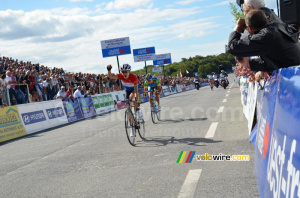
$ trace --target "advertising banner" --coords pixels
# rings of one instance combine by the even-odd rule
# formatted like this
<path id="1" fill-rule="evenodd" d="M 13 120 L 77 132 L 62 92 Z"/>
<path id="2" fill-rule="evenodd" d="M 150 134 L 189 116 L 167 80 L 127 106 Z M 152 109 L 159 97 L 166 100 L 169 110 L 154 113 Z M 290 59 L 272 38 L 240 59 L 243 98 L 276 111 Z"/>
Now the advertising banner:
<path id="1" fill-rule="evenodd" d="M 115 111 L 115 107 L 114 106 L 115 102 L 114 101 L 113 94 L 117 92 L 111 92 L 113 93 L 101 94 L 100 94 L 92 96 L 92 99 L 97 115 L 101 115 L 101 114 L 113 111 Z"/>
<path id="2" fill-rule="evenodd" d="M 75 100 L 68 99 L 70 100 L 63 100 L 64 109 L 67 116 L 69 122 L 74 122 L 84 118 L 83 113 L 80 106 L 78 98 L 73 99 Z"/>
<path id="3" fill-rule="evenodd" d="M 158 74 L 162 74 L 162 68 L 160 67 L 156 67 L 152 68 L 152 73 L 157 75 Z"/>
<path id="4" fill-rule="evenodd" d="M 168 86 L 162 86 L 162 90 L 164 94 L 164 96 L 168 96 L 171 95 L 171 92 Z"/>
<path id="5" fill-rule="evenodd" d="M 92 98 L 90 97 L 92 96 L 88 96 L 88 97 L 81 98 L 79 99 L 80 103 L 80 107 L 83 113 L 84 118 L 86 118 L 91 117 L 96 115 L 95 107 L 94 107 Z"/>
<path id="6" fill-rule="evenodd" d="M 125 91 L 118 91 L 116 92 L 112 92 L 112 95 L 114 100 L 115 108 L 117 109 L 121 109 L 126 107 L 126 105 L 124 102 L 120 102 L 125 100 Z"/>
<path id="7" fill-rule="evenodd" d="M 265 193 L 266 182 L 268 177 L 267 172 L 269 157 L 271 141 L 273 130 L 273 125 L 274 115 L 276 103 L 277 93 L 278 87 L 279 75 L 278 71 L 274 71 L 270 79 L 266 83 L 264 90 L 262 101 L 263 105 L 261 111 L 261 118 L 258 122 L 258 126 L 257 130 L 255 146 L 255 174 L 257 179 L 257 183 L 259 191 L 261 197 L 263 197 Z"/>
<path id="8" fill-rule="evenodd" d="M 18 107 L 16 106 L 11 106 L 3 108 L 2 108 L 0 112 L 0 142 L 4 142 L 5 141 L 10 140 L 27 135 L 25 128 L 23 124 L 20 116 L 18 111 Z"/>
<path id="9" fill-rule="evenodd" d="M 254 83 L 249 83 L 248 90 L 248 111 L 249 109 L 248 116 L 248 131 L 250 136 L 252 130 L 254 126 L 253 125 L 253 121 L 254 121 L 256 105 L 257 101 L 257 97 L 258 85 L 257 83 L 253 84 Z"/>
<path id="10" fill-rule="evenodd" d="M 153 65 L 158 65 L 171 64 L 172 62 L 171 58 L 171 54 L 169 53 L 165 53 L 167 54 L 162 54 L 156 55 L 155 59 L 153 61 Z"/>
<path id="11" fill-rule="evenodd" d="M 68 123 L 68 121 L 65 113 L 64 113 L 62 101 L 61 100 L 53 101 L 48 101 L 36 103 L 31 103 L 20 105 L 18 105 L 19 112 L 23 123 L 28 134 L 34 133 L 42 130 Z"/>
<path id="12" fill-rule="evenodd" d="M 101 41 L 101 45 L 103 58 L 122 55 L 131 54 L 131 49 L 130 44 L 129 37 L 124 37 L 126 38 L 122 38 L 107 40 Z"/>
<path id="13" fill-rule="evenodd" d="M 155 47 L 147 47 L 149 48 L 145 48 L 135 49 L 133 50 L 134 62 L 142 62 L 152 60 L 154 60 L 156 56 L 155 53 Z"/>
<path id="14" fill-rule="evenodd" d="M 266 184 L 263 196 L 266 197 L 300 197 L 300 135 L 299 131 L 300 115 L 300 107 L 299 103 L 300 99 L 300 73 L 299 71 L 300 67 L 282 69 L 277 79 L 278 85 L 278 89 L 275 89 L 276 93 L 278 90 L 278 95 L 272 95 L 272 100 L 276 101 L 274 118 L 272 132 L 269 137 L 269 147 L 268 151 L 269 155 L 268 159 L 268 163 L 265 176 L 266 180 Z M 276 79 L 271 79 L 272 81 Z M 267 90 L 272 92 L 272 90 Z"/>
<path id="15" fill-rule="evenodd" d="M 37 103 L 30 103 L 28 104 L 18 105 L 19 112 L 26 130 L 28 134 L 29 134 L 40 131 L 45 129 L 50 128 L 50 126 L 49 122 L 47 122 L 46 114 L 43 110 L 42 105 Z"/>
<path id="16" fill-rule="evenodd" d="M 63 104 L 62 100 L 51 100 L 53 101 L 42 102 L 40 103 L 45 111 L 47 122 L 49 123 L 50 127 L 53 127 L 61 125 L 68 123 L 67 115 L 65 113 Z"/>
<path id="17" fill-rule="evenodd" d="M 178 93 L 182 92 L 183 90 L 182 89 L 182 85 L 177 84 L 176 87 Z"/>

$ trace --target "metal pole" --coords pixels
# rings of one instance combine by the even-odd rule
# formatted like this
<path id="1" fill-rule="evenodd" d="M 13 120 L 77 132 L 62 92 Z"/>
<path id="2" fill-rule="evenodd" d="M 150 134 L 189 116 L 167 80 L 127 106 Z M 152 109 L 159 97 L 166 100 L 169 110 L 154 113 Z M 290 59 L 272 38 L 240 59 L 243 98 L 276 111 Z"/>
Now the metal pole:
<path id="1" fill-rule="evenodd" d="M 119 60 L 118 56 L 117 55 L 117 60 L 119 73 L 121 73 L 120 69 Z M 123 89 L 123 86 L 121 81 L 119 80 L 121 85 L 121 89 Z"/>
<path id="2" fill-rule="evenodd" d="M 7 85 L 6 87 L 7 94 L 8 98 L 7 96 L 8 100 L 9 101 L 7 101 L 9 106 L 11 106 L 10 99 L 9 90 Z"/>
<path id="3" fill-rule="evenodd" d="M 119 59 L 117 55 L 117 59 L 118 69 L 119 73 L 121 73 L 120 70 Z"/>
<path id="4" fill-rule="evenodd" d="M 147 75 L 147 69 L 146 60 L 145 62 L 145 67 L 146 73 Z"/>

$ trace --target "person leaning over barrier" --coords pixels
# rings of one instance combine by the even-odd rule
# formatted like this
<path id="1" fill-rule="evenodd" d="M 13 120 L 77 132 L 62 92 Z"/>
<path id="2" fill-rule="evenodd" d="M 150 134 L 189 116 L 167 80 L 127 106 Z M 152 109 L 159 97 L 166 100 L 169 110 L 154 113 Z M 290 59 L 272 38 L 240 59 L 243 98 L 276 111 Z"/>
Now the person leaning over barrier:
<path id="1" fill-rule="evenodd" d="M 59 92 L 58 90 L 57 97 L 58 98 L 63 100 L 64 99 L 68 99 L 67 95 L 66 94 L 65 87 L 63 86 L 61 86 L 61 90 Z"/>
<path id="2" fill-rule="evenodd" d="M 300 64 L 300 44 L 298 40 L 299 36 L 299 32 L 292 27 L 281 23 L 275 23 L 269 24 L 263 11 L 259 10 L 251 10 L 246 16 L 245 20 L 239 20 L 234 30 L 230 35 L 228 43 L 228 52 L 236 56 L 240 56 L 244 57 L 251 56 L 260 56 L 260 59 L 256 59 L 250 60 L 250 67 L 252 71 L 263 71 L 270 72 L 276 69 L 291 66 L 296 66 Z M 251 36 L 241 39 L 241 34 L 245 29 L 246 27 Z"/>

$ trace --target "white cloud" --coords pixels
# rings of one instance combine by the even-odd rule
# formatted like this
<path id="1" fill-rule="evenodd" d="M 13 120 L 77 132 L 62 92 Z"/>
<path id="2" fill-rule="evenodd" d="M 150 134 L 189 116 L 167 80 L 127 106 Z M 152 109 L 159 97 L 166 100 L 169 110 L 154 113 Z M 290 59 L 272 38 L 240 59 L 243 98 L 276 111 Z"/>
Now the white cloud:
<path id="1" fill-rule="evenodd" d="M 214 4 L 207 6 L 206 5 L 207 8 L 220 6 L 224 5 L 228 5 L 229 7 L 229 3 L 233 1 L 222 1 L 222 2 Z"/>
<path id="2" fill-rule="evenodd" d="M 215 55 L 226 52 L 225 51 L 225 45 L 229 44 L 228 43 L 228 40 L 221 40 L 219 41 L 208 43 L 197 45 L 193 45 L 189 47 L 195 51 L 196 51 L 196 54 L 193 55 L 200 55 L 204 56 L 211 55 Z"/>
<path id="3" fill-rule="evenodd" d="M 199 0 L 188 0 L 184 0 L 182 1 L 176 2 L 176 4 L 183 5 L 187 5 L 191 4 L 195 2 L 199 2 Z M 200 0 L 200 1 L 204 1 L 202 0 Z"/>
<path id="4" fill-rule="evenodd" d="M 71 2 L 93 2 L 95 0 L 68 0 Z"/>
<path id="5" fill-rule="evenodd" d="M 189 38 L 198 38 L 213 32 L 218 25 L 213 22 L 214 18 L 197 19 L 188 21 L 187 17 L 196 15 L 200 13 L 199 8 L 195 8 L 169 9 L 148 8 L 140 9 L 126 13 L 108 13 L 99 15 L 93 10 L 82 8 L 64 9 L 60 8 L 49 10 L 36 10 L 31 12 L 6 10 L 7 11 L 0 11 L 0 30 L 1 52 L 2 55 L 11 57 L 26 61 L 38 62 L 53 67 L 62 67 L 70 71 L 82 71 L 98 73 L 105 72 L 105 66 L 110 63 L 116 66 L 116 58 L 110 58 L 102 59 L 100 40 L 110 39 L 130 36 L 132 49 L 153 45 L 154 42 L 168 42 L 172 39 L 176 39 L 183 40 Z M 136 68 L 144 67 L 142 63 L 133 63 L 132 55 L 120 56 L 120 63 L 130 63 Z M 176 60 L 176 56 L 171 55 Z"/>
<path id="6" fill-rule="evenodd" d="M 107 2 L 105 9 L 109 10 L 113 10 L 130 9 L 139 8 L 147 6 L 152 0 L 120 0 L 114 0 L 116 1 L 112 1 L 108 3 Z"/>

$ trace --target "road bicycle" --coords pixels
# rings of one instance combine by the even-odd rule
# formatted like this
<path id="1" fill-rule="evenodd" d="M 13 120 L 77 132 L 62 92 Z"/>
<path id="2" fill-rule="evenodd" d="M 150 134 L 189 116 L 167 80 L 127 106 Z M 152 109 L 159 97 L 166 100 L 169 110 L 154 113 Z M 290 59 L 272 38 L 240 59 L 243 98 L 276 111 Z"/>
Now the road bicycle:
<path id="1" fill-rule="evenodd" d="M 126 99 L 128 100 L 122 101 L 122 102 L 126 103 L 127 108 L 125 112 L 125 127 L 127 138 L 129 142 L 132 146 L 135 146 L 135 143 L 136 131 L 138 131 L 139 135 L 142 140 L 145 140 L 146 138 L 145 122 L 143 118 L 139 118 L 138 114 L 138 110 L 135 106 L 130 104 L 131 102 L 135 103 L 135 100 L 130 100 Z M 130 132 L 133 132 L 133 136 L 131 136 Z M 134 112 L 133 113 L 132 108 L 134 108 Z"/>
<path id="2" fill-rule="evenodd" d="M 158 109 L 158 104 L 156 98 L 153 93 L 153 91 L 150 92 L 151 96 L 150 94 L 151 106 L 150 105 L 151 109 L 151 115 L 152 121 L 155 125 L 157 123 L 156 118 L 159 122 L 161 120 L 160 117 L 161 111 L 162 110 Z"/>

